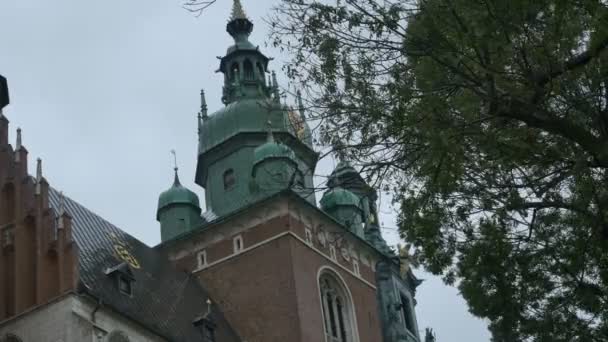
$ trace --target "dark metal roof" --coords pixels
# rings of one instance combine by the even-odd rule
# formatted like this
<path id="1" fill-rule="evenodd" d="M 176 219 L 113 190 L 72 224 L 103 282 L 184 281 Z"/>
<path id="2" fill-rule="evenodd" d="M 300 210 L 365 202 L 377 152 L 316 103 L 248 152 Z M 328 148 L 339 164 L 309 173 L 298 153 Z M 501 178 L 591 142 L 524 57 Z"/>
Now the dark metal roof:
<path id="1" fill-rule="evenodd" d="M 207 312 L 207 302 L 209 296 L 192 275 L 175 269 L 160 251 L 151 248 L 118 228 L 71 199 L 64 197 L 64 208 L 72 218 L 73 237 L 79 249 L 79 269 L 81 286 L 86 293 L 101 300 L 103 304 L 136 321 L 147 328 L 173 342 L 201 341 L 202 337 L 192 324 L 193 320 Z M 236 334 L 223 317 L 217 306 L 213 305 L 213 316 L 217 325 L 216 333 L 217 341 L 223 342 L 240 341 Z M 122 263 L 126 264 L 133 276 L 131 296 L 120 293 L 113 272 L 106 274 L 107 269 L 123 268 Z M 59 191 L 49 190 L 51 207 L 58 213 L 61 199 Z"/>

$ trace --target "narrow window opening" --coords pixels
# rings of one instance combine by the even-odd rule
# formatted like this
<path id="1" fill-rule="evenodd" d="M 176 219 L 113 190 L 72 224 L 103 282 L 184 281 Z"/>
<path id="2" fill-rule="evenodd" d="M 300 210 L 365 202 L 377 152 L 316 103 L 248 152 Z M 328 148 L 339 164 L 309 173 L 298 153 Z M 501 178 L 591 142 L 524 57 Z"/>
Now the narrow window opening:
<path id="1" fill-rule="evenodd" d="M 230 71 L 230 75 L 229 79 L 232 81 L 236 80 L 239 75 L 240 67 L 239 69 L 239 64 L 235 62 L 235 63 L 232 64 Z"/>
<path id="2" fill-rule="evenodd" d="M 253 65 L 249 59 L 246 59 L 244 63 L 244 68 L 245 79 L 248 80 L 255 80 L 254 68 Z"/>
<path id="3" fill-rule="evenodd" d="M 335 312 L 332 298 L 328 294 L 327 301 L 327 305 L 329 309 L 330 323 L 330 330 L 333 337 L 337 337 L 337 332 L 335 318 Z"/>
<path id="4" fill-rule="evenodd" d="M 224 190 L 230 190 L 235 187 L 236 182 L 236 178 L 235 173 L 233 169 L 229 169 L 224 172 L 223 178 L 224 186 Z"/>
<path id="5" fill-rule="evenodd" d="M 338 320 L 340 332 L 340 336 L 342 337 L 345 342 L 346 340 L 346 329 L 344 319 L 343 309 L 344 309 L 341 302 L 339 298 L 336 299 L 337 306 Z"/>
<path id="6" fill-rule="evenodd" d="M 237 253 L 241 252 L 243 249 L 243 241 L 242 236 L 238 235 L 240 236 L 235 237 L 233 241 L 234 248 L 234 252 Z"/>
<path id="7" fill-rule="evenodd" d="M 207 266 L 207 254 L 205 250 L 201 251 L 197 254 L 197 260 L 198 268 L 201 269 Z"/>
<path id="8" fill-rule="evenodd" d="M 123 275 L 119 275 L 117 279 L 118 279 L 118 285 L 119 291 L 123 294 L 130 296 L 132 295 L 132 287 L 131 280 L 126 277 Z"/>

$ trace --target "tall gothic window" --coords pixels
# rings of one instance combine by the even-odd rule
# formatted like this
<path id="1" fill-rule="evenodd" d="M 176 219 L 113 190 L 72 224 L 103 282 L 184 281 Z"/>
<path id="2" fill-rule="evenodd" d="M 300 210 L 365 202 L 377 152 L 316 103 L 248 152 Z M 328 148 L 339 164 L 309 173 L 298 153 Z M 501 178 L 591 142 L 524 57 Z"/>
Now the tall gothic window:
<path id="1" fill-rule="evenodd" d="M 326 339 L 327 342 L 355 342 L 355 330 L 353 306 L 343 284 L 336 276 L 329 272 L 323 272 L 319 279 L 319 283 Z"/>
<path id="2" fill-rule="evenodd" d="M 249 59 L 246 59 L 243 66 L 245 79 L 248 80 L 254 80 L 255 78 L 254 69 L 253 65 Z"/>

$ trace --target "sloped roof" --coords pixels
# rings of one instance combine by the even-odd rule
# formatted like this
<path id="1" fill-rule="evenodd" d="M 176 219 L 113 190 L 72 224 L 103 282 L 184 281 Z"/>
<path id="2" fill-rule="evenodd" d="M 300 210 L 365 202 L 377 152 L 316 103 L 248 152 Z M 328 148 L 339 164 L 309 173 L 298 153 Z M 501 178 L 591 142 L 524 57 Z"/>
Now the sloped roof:
<path id="1" fill-rule="evenodd" d="M 72 218 L 73 237 L 79 249 L 79 267 L 81 287 L 85 292 L 103 301 L 103 305 L 107 306 L 134 320 L 154 332 L 174 342 L 200 341 L 202 337 L 192 324 L 193 320 L 207 312 L 207 300 L 209 296 L 192 275 L 175 269 L 161 252 L 149 247 L 71 199 L 64 197 L 64 208 Z M 105 272 L 121 264 L 126 262 L 133 277 L 131 297 L 118 291 L 116 279 Z M 214 305 L 212 310 L 217 326 L 216 332 L 217 340 L 222 342 L 241 341 L 223 317 L 218 307 Z M 60 192 L 51 188 L 49 194 L 51 207 L 58 212 L 60 205 Z"/>

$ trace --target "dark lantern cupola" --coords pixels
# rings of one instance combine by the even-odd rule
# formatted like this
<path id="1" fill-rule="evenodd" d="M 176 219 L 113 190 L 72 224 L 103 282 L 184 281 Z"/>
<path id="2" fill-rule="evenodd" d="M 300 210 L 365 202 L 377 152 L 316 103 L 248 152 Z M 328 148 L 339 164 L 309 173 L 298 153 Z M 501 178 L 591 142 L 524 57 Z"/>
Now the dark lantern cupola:
<path id="1" fill-rule="evenodd" d="M 228 48 L 226 55 L 221 59 L 219 71 L 224 74 L 224 85 L 222 101 L 226 104 L 230 103 L 242 98 L 262 98 L 268 96 L 273 90 L 266 85 L 266 79 L 265 75 L 268 70 L 268 64 L 270 59 L 260 52 L 259 47 L 254 45 L 249 41 L 249 37 L 253 30 L 254 26 L 245 13 L 240 0 L 235 0 L 234 3 L 231 16 L 226 28 L 227 32 L 234 38 L 234 44 Z"/>

